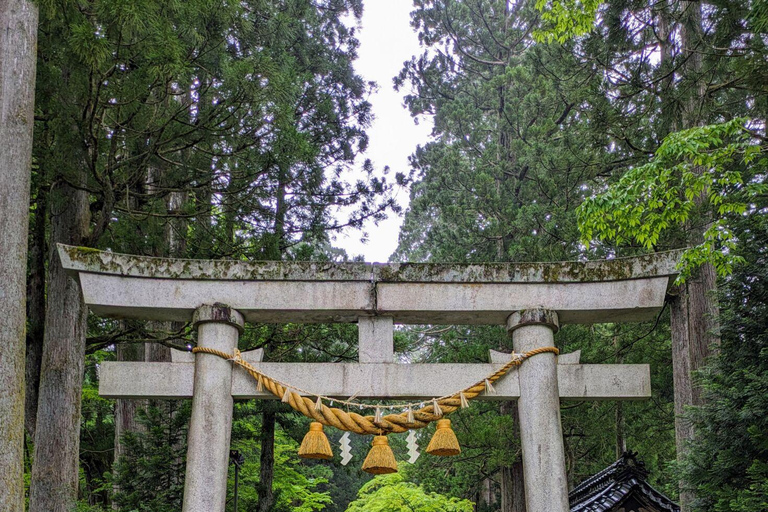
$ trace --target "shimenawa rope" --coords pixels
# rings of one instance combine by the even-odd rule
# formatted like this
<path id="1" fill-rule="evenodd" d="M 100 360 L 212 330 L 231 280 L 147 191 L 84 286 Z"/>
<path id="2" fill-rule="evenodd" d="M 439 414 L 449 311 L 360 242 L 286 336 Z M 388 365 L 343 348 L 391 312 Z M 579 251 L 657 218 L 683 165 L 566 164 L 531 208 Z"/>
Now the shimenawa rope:
<path id="1" fill-rule="evenodd" d="M 402 433 L 412 429 L 421 429 L 462 407 L 462 393 L 466 401 L 473 399 L 488 389 L 492 389 L 492 385 L 512 368 L 521 364 L 525 360 L 537 354 L 546 353 L 560 354 L 556 347 L 541 347 L 522 354 L 517 354 L 499 370 L 480 381 L 451 395 L 430 400 L 431 404 L 416 410 L 383 416 L 379 418 L 375 416 L 365 416 L 319 403 L 296 392 L 296 388 L 276 380 L 260 372 L 240 356 L 240 352 L 236 348 L 234 356 L 222 351 L 204 347 L 194 347 L 191 352 L 211 354 L 231 361 L 243 368 L 256 380 L 261 380 L 264 389 L 286 402 L 295 410 L 305 416 L 324 425 L 333 427 L 340 430 L 363 434 L 384 435 L 392 433 Z M 326 397 L 306 392 L 321 399 Z M 433 404 L 439 407 L 436 415 Z"/>

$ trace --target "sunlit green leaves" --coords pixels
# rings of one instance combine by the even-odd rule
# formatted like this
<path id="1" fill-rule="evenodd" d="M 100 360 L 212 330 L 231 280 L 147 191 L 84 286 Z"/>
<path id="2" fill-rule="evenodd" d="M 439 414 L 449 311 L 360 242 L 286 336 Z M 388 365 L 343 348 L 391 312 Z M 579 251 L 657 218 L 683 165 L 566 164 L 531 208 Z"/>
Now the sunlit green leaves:
<path id="1" fill-rule="evenodd" d="M 349 504 L 346 512 L 470 512 L 474 510 L 472 501 L 450 498 L 440 494 L 427 492 L 420 486 L 406 481 L 402 473 L 396 473 L 389 475 L 376 477 L 361 488 L 358 499 Z"/>
<path id="2" fill-rule="evenodd" d="M 664 141 L 650 162 L 632 169 L 605 191 L 587 199 L 579 208 L 579 225 L 584 243 L 588 246 L 598 241 L 608 241 L 618 244 L 638 244 L 646 249 L 654 249 L 666 233 L 675 228 L 687 228 L 691 222 L 703 220 L 702 239 L 693 238 L 692 247 L 685 251 L 680 267 L 679 283 L 688 278 L 696 268 L 707 262 L 712 263 L 720 275 L 728 275 L 740 258 L 733 252 L 738 241 L 731 228 L 734 217 L 748 214 L 754 201 L 766 192 L 766 159 L 762 155 L 763 149 L 744 128 L 744 120 L 736 119 L 725 123 L 694 128 L 670 134 Z"/>
<path id="3" fill-rule="evenodd" d="M 596 14 L 602 2 L 601 0 L 536 0 L 535 6 L 541 13 L 541 17 L 546 23 L 545 28 L 537 29 L 534 33 L 534 37 L 539 41 L 553 41 L 564 42 L 571 38 L 583 35 L 591 31 L 594 26 Z"/>

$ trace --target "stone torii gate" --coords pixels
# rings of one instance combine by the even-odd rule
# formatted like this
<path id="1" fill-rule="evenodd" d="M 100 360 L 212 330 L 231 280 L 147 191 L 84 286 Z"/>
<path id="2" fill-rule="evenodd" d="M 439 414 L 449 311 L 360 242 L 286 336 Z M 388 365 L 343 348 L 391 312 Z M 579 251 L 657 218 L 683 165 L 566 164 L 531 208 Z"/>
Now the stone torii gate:
<path id="1" fill-rule="evenodd" d="M 359 363 L 262 363 L 260 350 L 242 356 L 267 375 L 323 396 L 418 400 L 442 396 L 487 377 L 510 359 L 508 354 L 492 353 L 490 364 L 397 364 L 393 358 L 393 324 L 482 324 L 507 326 L 516 353 L 554 346 L 554 333 L 565 323 L 633 322 L 651 319 L 661 310 L 680 253 L 672 252 L 640 257 L 593 262 L 482 264 L 400 264 L 210 261 L 139 257 L 59 245 L 61 265 L 80 283 L 85 302 L 94 314 L 104 317 L 193 322 L 198 330 L 198 346 L 233 353 L 245 322 L 288 323 L 357 323 L 359 331 Z M 100 395 L 113 398 L 192 398 L 183 512 L 224 512 L 233 399 L 274 398 L 243 371 L 234 371 L 230 362 L 212 354 L 175 352 L 171 363 L 105 362 L 100 372 Z M 578 365 L 578 353 L 559 356 L 547 352 L 531 358 L 496 384 L 496 393 L 478 398 L 518 401 L 527 510 L 531 512 L 568 512 L 569 505 L 559 400 L 639 399 L 651 397 L 649 365 Z"/>

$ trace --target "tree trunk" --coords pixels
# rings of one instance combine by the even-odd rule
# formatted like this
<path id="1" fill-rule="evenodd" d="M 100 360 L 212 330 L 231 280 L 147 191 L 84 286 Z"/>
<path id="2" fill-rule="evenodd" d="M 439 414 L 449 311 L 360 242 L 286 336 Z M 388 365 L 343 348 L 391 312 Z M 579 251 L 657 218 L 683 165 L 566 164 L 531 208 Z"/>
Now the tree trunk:
<path id="1" fill-rule="evenodd" d="M 506 467 L 502 467 L 501 474 L 501 512 L 526 512 L 524 485 L 522 460 L 519 451 L 514 460 Z M 519 439 L 519 422 L 518 409 L 515 402 L 504 402 L 501 406 L 501 413 L 511 415 L 513 423 L 513 439 Z"/>
<path id="2" fill-rule="evenodd" d="M 260 468 L 260 481 L 258 489 L 258 512 L 268 512 L 274 504 L 273 480 L 274 474 L 274 449 L 275 421 L 276 413 L 271 403 L 265 402 L 262 417 Z M 273 234 L 267 241 L 264 254 L 267 259 L 278 260 L 282 259 L 285 233 L 285 219 L 287 211 L 286 193 L 288 182 L 288 173 L 279 167 L 278 172 L 278 185 L 276 193 L 276 204 Z M 268 345 L 265 349 L 265 356 L 269 351 Z"/>
<path id="3" fill-rule="evenodd" d="M 69 512 L 75 507 L 79 474 L 79 442 L 82 384 L 83 378 L 87 311 L 83 303 L 79 283 L 68 276 L 62 268 L 56 250 L 50 250 L 49 271 L 46 317 L 35 444 L 30 490 L 29 512 Z M 88 223 L 88 198 L 86 193 L 61 182 L 55 186 L 50 198 L 51 226 L 51 240 L 79 246 L 86 238 Z"/>
<path id="4" fill-rule="evenodd" d="M 26 377 L 25 419 L 25 428 L 29 439 L 34 439 L 35 435 L 40 373 L 44 334 L 45 310 L 45 277 L 47 200 L 45 187 L 37 183 L 36 204 L 33 225 L 31 229 L 29 248 L 29 271 L 27 281 L 27 324 L 25 373 Z"/>
<path id="5" fill-rule="evenodd" d="M 264 403 L 266 408 L 262 415 L 261 447 L 260 464 L 260 479 L 258 487 L 258 503 L 257 512 L 269 512 L 272 508 L 274 504 L 273 482 L 274 470 L 274 446 L 275 424 L 275 412 L 272 407 L 272 404 Z"/>
<path id="6" fill-rule="evenodd" d="M 136 415 L 139 409 L 155 403 L 162 407 L 162 401 L 149 402 L 145 400 L 125 399 L 117 399 L 115 408 L 114 462 L 126 454 L 121 439 L 125 433 L 140 431 L 142 427 L 136 420 Z M 117 361 L 171 362 L 170 348 L 159 343 L 127 344 L 117 345 Z M 169 219 L 165 226 L 162 247 L 157 247 L 153 256 L 161 256 L 180 257 L 184 248 L 184 239 L 179 233 L 183 233 L 186 223 L 182 220 L 176 223 L 174 219 Z M 170 322 L 148 321 L 145 329 L 151 333 L 158 333 L 162 336 L 176 328 L 182 328 L 178 323 Z M 166 207 L 167 213 L 171 214 L 181 210 L 185 194 L 181 192 L 171 192 L 168 197 Z M 161 173 L 149 169 L 147 173 L 146 183 L 147 195 L 157 193 L 154 184 L 162 180 Z M 116 483 L 113 488 L 113 492 L 119 492 L 119 488 Z M 118 507 L 113 504 L 113 508 Z"/>
<path id="7" fill-rule="evenodd" d="M 627 450 L 624 413 L 623 406 L 621 401 L 617 401 L 615 405 L 615 415 L 616 435 L 615 439 L 616 443 L 615 451 L 617 461 Z M 624 364 L 624 358 L 620 351 L 620 346 L 618 333 L 620 328 L 618 325 L 614 327 L 614 334 L 613 345 L 617 355 L 615 359 L 615 364 Z"/>
<path id="8" fill-rule="evenodd" d="M 0 244 L 0 350 L 0 490 L 0 510 L 21 511 L 24 506 L 23 460 L 24 452 L 25 362 L 25 322 L 27 246 L 34 104 L 38 12 L 35 4 L 27 0 L 9 0 L 0 3 L 0 142 Z"/>
<path id="9" fill-rule="evenodd" d="M 136 412 L 140 407 L 144 406 L 144 401 L 135 399 L 118 399 L 115 401 L 114 418 L 114 462 L 116 463 L 125 453 L 122 441 L 123 435 L 128 432 L 135 432 L 139 430 L 140 426 L 136 421 Z M 116 361 L 144 361 L 144 344 L 140 343 L 120 343 L 116 345 Z M 113 487 L 113 493 L 121 491 L 116 482 Z M 113 503 L 113 509 L 117 509 L 117 505 Z"/>
<path id="10" fill-rule="evenodd" d="M 494 481 L 490 478 L 484 478 L 480 484 L 475 496 L 475 502 L 474 511 L 485 510 L 493 506 L 497 502 L 494 492 Z"/>
<path id="11" fill-rule="evenodd" d="M 687 407 L 702 405 L 701 391 L 694 381 L 695 373 L 701 369 L 712 349 L 719 341 L 717 330 L 718 307 L 713 293 L 716 287 L 716 272 L 712 265 L 707 264 L 700 269 L 697 276 L 678 288 L 671 302 L 671 330 L 672 342 L 676 445 L 678 460 L 685 458 L 687 444 L 695 435 L 692 424 L 683 416 Z M 682 57 L 684 61 L 683 71 L 684 80 L 691 85 L 687 88 L 690 92 L 684 101 L 680 128 L 685 129 L 704 124 L 703 103 L 706 99 L 706 85 L 702 79 L 702 54 L 700 50 L 704 35 L 702 24 L 702 10 L 700 2 L 682 1 L 681 5 L 680 41 Z M 682 512 L 690 512 L 695 493 L 681 481 L 680 503 Z M 704 227 L 690 229 L 687 245 L 696 245 L 702 242 Z"/>
<path id="12" fill-rule="evenodd" d="M 692 425 L 684 415 L 687 407 L 702 405 L 701 389 L 694 381 L 694 374 L 703 367 L 714 346 L 718 343 L 719 339 L 716 333 L 718 309 L 715 301 L 711 296 L 716 285 L 716 273 L 711 265 L 703 266 L 697 277 L 677 289 L 677 295 L 671 299 L 671 321 L 676 445 L 678 460 L 682 460 L 685 456 L 688 442 L 694 438 L 695 433 Z M 683 512 L 688 511 L 694 498 L 694 493 L 681 482 L 680 504 Z"/>

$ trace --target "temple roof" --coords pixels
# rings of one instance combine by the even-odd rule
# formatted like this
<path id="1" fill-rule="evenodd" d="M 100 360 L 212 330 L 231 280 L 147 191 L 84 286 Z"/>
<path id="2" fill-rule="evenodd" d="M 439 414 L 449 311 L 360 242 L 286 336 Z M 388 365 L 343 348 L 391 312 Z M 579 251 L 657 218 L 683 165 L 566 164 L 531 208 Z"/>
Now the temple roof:
<path id="1" fill-rule="evenodd" d="M 617 510 L 617 506 L 633 497 L 637 500 L 646 502 L 654 507 L 653 511 L 666 512 L 680 512 L 680 507 L 660 492 L 655 489 L 646 481 L 648 473 L 644 463 L 637 460 L 636 453 L 626 452 L 621 458 L 603 470 L 582 482 L 568 494 L 572 512 L 605 512 Z"/>

